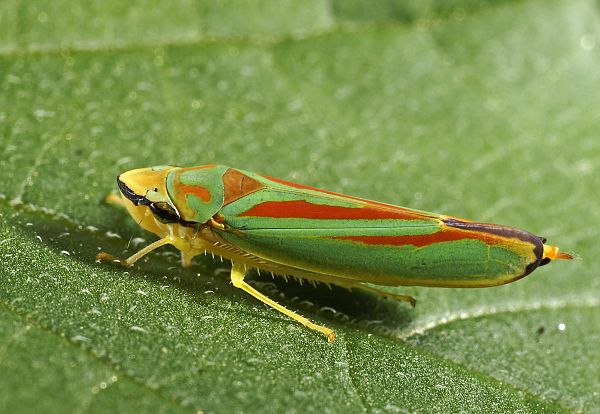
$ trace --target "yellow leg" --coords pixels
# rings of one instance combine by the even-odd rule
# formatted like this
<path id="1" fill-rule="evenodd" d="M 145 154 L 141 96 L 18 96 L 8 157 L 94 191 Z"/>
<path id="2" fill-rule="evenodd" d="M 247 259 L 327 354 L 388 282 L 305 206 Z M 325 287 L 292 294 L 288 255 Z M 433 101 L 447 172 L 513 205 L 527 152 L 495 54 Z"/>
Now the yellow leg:
<path id="1" fill-rule="evenodd" d="M 381 296 L 386 298 L 391 299 L 402 301 L 409 303 L 413 308 L 416 306 L 416 300 L 414 297 L 407 295 L 401 295 L 388 292 L 360 284 L 356 284 L 349 287 L 352 288 L 361 289 L 374 294 L 378 296 Z"/>
<path id="2" fill-rule="evenodd" d="M 231 276 L 231 280 L 234 286 L 243 290 L 259 300 L 293 319 L 309 328 L 324 334 L 327 338 L 329 342 L 333 342 L 336 337 L 334 331 L 330 329 L 312 322 L 308 319 L 293 312 L 257 291 L 244 281 L 245 273 L 245 269 L 244 265 L 232 262 Z"/>
<path id="3" fill-rule="evenodd" d="M 181 261 L 182 267 L 186 268 L 190 266 L 191 266 L 192 260 L 194 256 L 195 255 L 193 255 L 182 250 L 180 251 L 181 257 Z"/>
<path id="4" fill-rule="evenodd" d="M 170 237 L 165 237 L 167 238 L 160 239 L 145 247 L 128 258 L 126 259 L 121 259 L 114 256 L 106 252 L 102 252 L 98 253 L 96 257 L 96 261 L 112 261 L 117 262 L 127 267 L 131 266 L 138 260 L 144 256 L 157 248 L 167 244 L 171 243 Z"/>

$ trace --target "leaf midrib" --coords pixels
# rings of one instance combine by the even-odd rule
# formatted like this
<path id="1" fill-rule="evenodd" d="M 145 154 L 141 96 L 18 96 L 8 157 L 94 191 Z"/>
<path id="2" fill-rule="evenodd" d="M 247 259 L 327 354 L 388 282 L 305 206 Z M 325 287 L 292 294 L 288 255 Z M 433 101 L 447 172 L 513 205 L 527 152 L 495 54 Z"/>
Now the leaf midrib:
<path id="1" fill-rule="evenodd" d="M 0 300 L 0 307 L 39 330 L 49 333 L 58 337 L 68 346 L 98 361 L 112 370 L 115 374 L 133 384 L 153 393 L 168 403 L 187 408 L 183 402 L 183 398 L 178 398 L 163 390 L 159 387 L 150 387 L 143 379 L 135 377 L 126 371 L 120 369 L 118 364 L 107 356 L 103 357 L 71 340 L 64 334 L 42 323 L 37 319 L 10 306 L 7 302 Z M 501 380 L 484 372 L 475 369 L 460 362 L 418 347 L 406 342 L 402 342 L 403 345 L 414 350 L 418 354 L 429 357 L 440 363 L 447 366 L 451 365 L 459 367 L 467 373 L 471 373 L 473 377 L 478 377 L 493 383 L 498 387 L 517 395 L 527 395 L 543 404 L 552 406 L 559 410 L 565 411 L 569 409 L 552 400 L 547 400 L 527 389 L 519 387 Z M 360 400 L 365 411 L 371 408 L 360 389 L 356 385 L 349 361 L 348 375 L 353 389 Z M 350 352 L 344 341 L 344 349 L 345 355 Z M 393 342 L 399 342 L 384 336 L 383 339 Z M 346 341 L 341 334 L 339 340 Z M 104 355 L 110 355 L 107 351 Z"/>
<path id="2" fill-rule="evenodd" d="M 366 330 L 384 340 L 400 344 L 411 349 L 417 354 L 429 357 L 444 364 L 458 367 L 474 376 L 490 381 L 498 387 L 516 395 L 520 393 L 529 396 L 534 400 L 546 405 L 550 405 L 558 410 L 567 411 L 571 409 L 558 404 L 555 400 L 547 400 L 529 390 L 503 381 L 486 373 L 475 369 L 461 362 L 450 359 L 444 356 L 419 347 L 404 340 L 435 328 L 460 321 L 465 321 L 508 313 L 521 313 L 534 312 L 545 308 L 555 310 L 573 308 L 595 308 L 600 307 L 600 300 L 590 299 L 583 303 L 574 303 L 567 301 L 555 300 L 560 305 L 544 307 L 531 307 L 525 306 L 518 308 L 498 310 L 494 308 L 484 312 L 473 314 L 465 318 L 458 318 L 446 321 L 446 317 L 440 319 L 441 323 L 417 332 L 417 327 L 408 334 L 395 337 L 382 336 L 367 328 Z M 77 343 L 73 342 L 62 333 L 36 319 L 32 315 L 21 312 L 4 300 L 0 300 L 0 306 L 9 312 L 39 329 L 60 337 L 70 346 L 80 350 L 108 367 L 121 377 L 136 385 L 153 392 L 164 400 L 182 407 L 187 407 L 182 400 L 159 388 L 149 386 L 143 379 L 134 376 L 118 368 L 118 364 L 107 357 L 102 357 Z M 0 204 L 8 205 L 18 212 L 21 208 L 41 217 L 45 216 L 63 223 L 73 228 L 74 233 L 83 231 L 91 233 L 94 237 L 109 240 L 106 236 L 87 230 L 85 225 L 78 223 L 70 217 L 61 215 L 57 211 L 54 215 L 35 205 L 22 203 L 18 204 L 10 204 L 0 197 Z M 350 367 L 348 373 L 353 387 L 363 404 L 363 408 L 368 409 L 368 405 L 362 392 L 357 388 Z M 345 352 L 352 352 L 345 347 Z"/>

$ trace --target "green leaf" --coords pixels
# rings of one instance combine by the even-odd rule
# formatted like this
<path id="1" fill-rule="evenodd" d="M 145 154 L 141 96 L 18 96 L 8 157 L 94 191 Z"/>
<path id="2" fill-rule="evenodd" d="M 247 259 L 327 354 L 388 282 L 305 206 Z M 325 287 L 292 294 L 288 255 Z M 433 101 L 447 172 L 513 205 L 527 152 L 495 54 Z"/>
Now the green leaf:
<path id="1" fill-rule="evenodd" d="M 116 2 L 14 1 L 0 3 L 0 258 L 0 412 L 517 412 L 600 412 L 600 312 L 596 225 L 600 220 L 600 144 L 598 132 L 600 73 L 598 1 L 501 2 L 477 1 L 298 1 L 249 3 L 229 1 Z M 350 194 L 415 208 L 525 228 L 580 256 L 582 260 L 552 263 L 517 283 L 490 289 L 389 288 L 418 297 L 417 309 L 366 294 L 254 276 L 252 284 L 280 302 L 335 330 L 339 339 L 332 344 L 232 287 L 228 281 L 229 264 L 209 257 L 198 259 L 190 269 L 181 269 L 176 250 L 163 248 L 128 270 L 93 260 L 100 249 L 125 257 L 154 240 L 122 211 L 103 203 L 104 196 L 115 189 L 115 176 L 126 169 L 167 163 L 186 165 L 220 163 Z"/>

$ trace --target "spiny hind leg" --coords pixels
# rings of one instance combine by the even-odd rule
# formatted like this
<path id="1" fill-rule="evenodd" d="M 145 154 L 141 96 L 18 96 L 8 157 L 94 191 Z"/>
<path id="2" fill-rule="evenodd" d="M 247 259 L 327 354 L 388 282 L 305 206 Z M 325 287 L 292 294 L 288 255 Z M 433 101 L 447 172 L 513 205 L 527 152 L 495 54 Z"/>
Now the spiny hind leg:
<path id="1" fill-rule="evenodd" d="M 106 252 L 101 252 L 96 255 L 96 261 L 110 261 L 117 262 L 124 266 L 129 267 L 131 266 L 138 260 L 155 249 L 172 242 L 171 237 L 166 237 L 156 241 L 145 247 L 126 259 L 121 259 L 114 256 Z"/>
<path id="2" fill-rule="evenodd" d="M 326 327 L 313 323 L 308 319 L 284 307 L 256 290 L 244 281 L 246 270 L 243 264 L 232 262 L 231 277 L 232 284 L 236 287 L 241 289 L 253 296 L 257 299 L 309 328 L 326 335 L 328 342 L 333 342 L 336 337 L 334 331 Z"/>
<path id="3" fill-rule="evenodd" d="M 375 288 L 365 285 L 359 282 L 353 283 L 348 283 L 334 282 L 342 287 L 349 289 L 358 289 L 383 297 L 390 299 L 406 302 L 410 304 L 414 308 L 416 305 L 416 300 L 413 296 L 396 294 Z"/>

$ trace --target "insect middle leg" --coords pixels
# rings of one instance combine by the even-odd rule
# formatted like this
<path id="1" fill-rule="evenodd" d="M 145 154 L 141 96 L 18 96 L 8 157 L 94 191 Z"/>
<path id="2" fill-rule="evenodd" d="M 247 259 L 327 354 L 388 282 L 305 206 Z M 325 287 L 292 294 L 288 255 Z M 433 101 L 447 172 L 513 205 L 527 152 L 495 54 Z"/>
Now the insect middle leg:
<path id="1" fill-rule="evenodd" d="M 246 270 L 244 265 L 232 261 L 231 278 L 232 284 L 236 287 L 242 289 L 262 302 L 277 310 L 309 328 L 324 334 L 327 338 L 329 342 L 333 342 L 336 337 L 334 331 L 326 327 L 314 323 L 308 319 L 288 309 L 262 294 L 244 281 Z"/>

